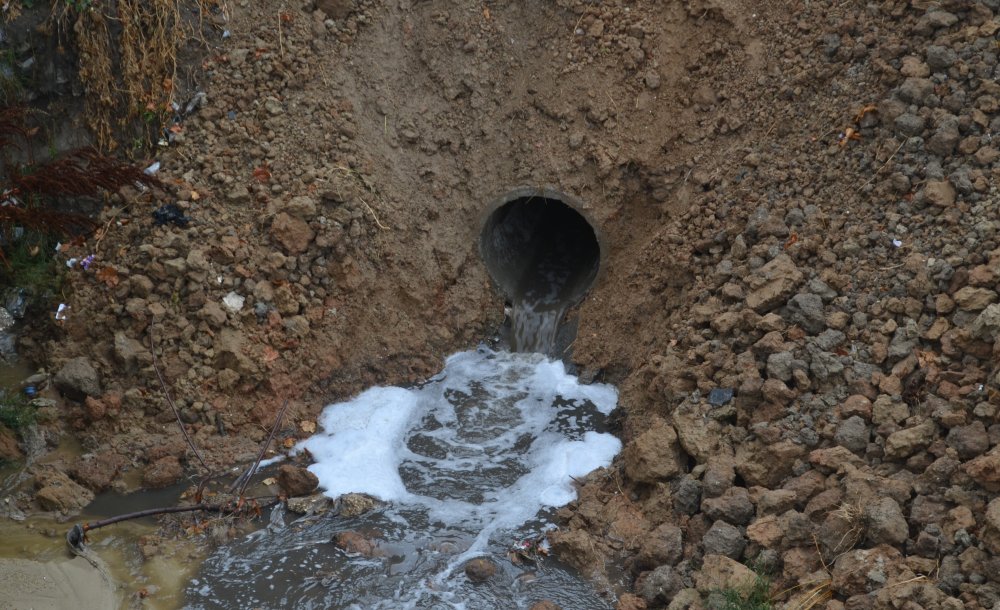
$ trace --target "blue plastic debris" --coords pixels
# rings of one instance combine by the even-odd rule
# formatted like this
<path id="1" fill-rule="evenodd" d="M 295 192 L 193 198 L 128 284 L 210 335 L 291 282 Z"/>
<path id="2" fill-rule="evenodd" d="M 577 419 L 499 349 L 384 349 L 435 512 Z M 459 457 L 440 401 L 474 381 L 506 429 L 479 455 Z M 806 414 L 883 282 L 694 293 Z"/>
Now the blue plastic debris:
<path id="1" fill-rule="evenodd" d="M 715 388 L 710 391 L 708 398 L 709 403 L 714 406 L 722 406 L 728 403 L 733 399 L 734 393 L 733 388 Z"/>

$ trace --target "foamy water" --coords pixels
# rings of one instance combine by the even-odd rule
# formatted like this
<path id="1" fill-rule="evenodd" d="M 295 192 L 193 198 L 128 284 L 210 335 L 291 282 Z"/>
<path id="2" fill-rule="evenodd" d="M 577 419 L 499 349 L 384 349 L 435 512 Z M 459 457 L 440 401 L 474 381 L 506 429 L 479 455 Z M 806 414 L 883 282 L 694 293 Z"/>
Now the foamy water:
<path id="1" fill-rule="evenodd" d="M 223 607 L 222 598 L 247 606 L 274 603 L 321 608 L 526 608 L 534 599 L 553 599 L 568 608 L 609 608 L 584 582 L 555 565 L 536 566 L 530 586 L 520 584 L 521 568 L 505 561 L 505 550 L 524 537 L 538 535 L 548 527 L 544 511 L 567 504 L 576 497 L 573 480 L 610 463 L 622 446 L 616 437 L 603 431 L 605 416 L 617 406 L 617 392 L 611 385 L 582 385 L 561 364 L 537 354 L 499 353 L 484 348 L 450 356 L 442 373 L 416 388 L 373 388 L 348 401 L 327 406 L 319 420 L 322 431 L 298 445 L 316 460 L 311 469 L 330 498 L 351 492 L 368 493 L 389 503 L 374 513 L 349 521 L 332 518 L 307 526 L 295 536 L 280 530 L 262 534 L 267 554 L 256 551 L 258 567 L 285 584 L 286 591 L 247 582 L 253 563 L 227 553 L 207 562 L 203 580 L 189 590 L 194 607 Z M 327 542 L 332 532 L 360 528 L 370 532 L 386 554 L 373 558 L 348 557 Z M 488 555 L 500 566 L 495 585 L 471 585 L 460 569 L 468 559 Z M 336 585 L 292 584 L 292 574 L 336 573 Z"/>

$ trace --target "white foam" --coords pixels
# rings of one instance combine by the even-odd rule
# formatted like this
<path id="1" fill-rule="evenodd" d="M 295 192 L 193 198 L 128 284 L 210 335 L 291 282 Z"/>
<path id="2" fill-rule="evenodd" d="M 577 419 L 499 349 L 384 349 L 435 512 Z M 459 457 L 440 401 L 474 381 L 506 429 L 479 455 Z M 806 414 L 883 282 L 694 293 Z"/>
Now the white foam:
<path id="1" fill-rule="evenodd" d="M 400 500 L 409 496 L 398 472 L 398 444 L 409 425 L 411 416 L 417 404 L 417 396 L 413 391 L 392 387 L 377 387 L 367 390 L 349 402 L 333 404 L 325 408 L 319 419 L 323 432 L 300 443 L 297 447 L 308 449 L 316 462 L 308 468 L 318 477 L 325 494 L 333 498 L 349 492 L 366 493 L 384 500 Z"/>
<path id="2" fill-rule="evenodd" d="M 309 469 L 316 474 L 325 493 L 332 498 L 348 492 L 366 493 L 384 500 L 425 507 L 431 520 L 452 524 L 466 524 L 483 541 L 496 529 L 516 526 L 534 517 L 541 508 L 562 506 L 577 497 L 571 480 L 610 463 L 622 446 L 616 437 L 589 429 L 595 413 L 609 414 L 617 404 L 617 391 L 611 385 L 584 385 L 567 373 L 563 364 L 535 354 L 498 353 L 482 348 L 449 356 L 444 371 L 418 389 L 373 388 L 348 401 L 327 406 L 318 421 L 323 430 L 298 446 L 309 450 L 316 462 Z"/>

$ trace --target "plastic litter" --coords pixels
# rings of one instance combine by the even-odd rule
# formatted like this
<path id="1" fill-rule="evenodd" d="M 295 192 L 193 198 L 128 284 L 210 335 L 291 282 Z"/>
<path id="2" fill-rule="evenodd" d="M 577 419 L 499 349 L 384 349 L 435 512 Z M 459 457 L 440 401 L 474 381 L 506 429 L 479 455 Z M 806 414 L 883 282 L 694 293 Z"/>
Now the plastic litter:
<path id="1" fill-rule="evenodd" d="M 55 313 L 55 321 L 64 321 L 68 319 L 68 311 L 70 306 L 63 303 L 60 303 Z"/>
<path id="2" fill-rule="evenodd" d="M 79 262 L 77 258 L 74 257 L 67 260 L 65 264 L 69 268 L 73 268 Z"/>
<path id="3" fill-rule="evenodd" d="M 166 204 L 153 211 L 154 225 L 159 226 L 170 223 L 183 228 L 187 226 L 191 219 L 183 213 L 183 211 L 175 204 Z"/>
<path id="4" fill-rule="evenodd" d="M 223 305 L 232 312 L 238 312 L 243 308 L 245 301 L 245 297 L 242 296 L 231 290 L 223 299 Z"/>
<path id="5" fill-rule="evenodd" d="M 903 244 L 902 240 L 894 239 L 892 241 L 892 245 L 897 248 L 901 247 Z"/>
<path id="6" fill-rule="evenodd" d="M 143 173 L 147 175 L 152 176 L 156 174 L 160 170 L 161 164 L 158 160 L 146 168 Z"/>
<path id="7" fill-rule="evenodd" d="M 733 400 L 734 392 L 733 388 L 715 388 L 710 391 L 708 398 L 709 403 L 714 406 L 722 406 Z"/>
<path id="8" fill-rule="evenodd" d="M 94 254 L 89 255 L 80 262 L 80 266 L 85 270 L 89 270 L 90 266 L 92 265 L 95 258 Z"/>

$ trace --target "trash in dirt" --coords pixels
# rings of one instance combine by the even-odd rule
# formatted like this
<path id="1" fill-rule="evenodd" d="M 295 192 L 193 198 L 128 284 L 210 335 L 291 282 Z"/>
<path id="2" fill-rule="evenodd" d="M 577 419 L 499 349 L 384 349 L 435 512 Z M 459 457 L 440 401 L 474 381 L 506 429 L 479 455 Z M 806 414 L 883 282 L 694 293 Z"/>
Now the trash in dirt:
<path id="1" fill-rule="evenodd" d="M 231 32 L 228 30 L 224 30 L 222 33 L 222 38 L 225 39 L 229 38 L 231 36 Z"/>
<path id="2" fill-rule="evenodd" d="M 78 259 L 74 257 L 67 260 L 65 264 L 69 268 L 73 268 L 78 263 Z"/>
<path id="3" fill-rule="evenodd" d="M 893 239 L 892 241 L 892 245 L 897 248 L 899 248 L 903 245 L 902 241 L 897 239 Z"/>
<path id="4" fill-rule="evenodd" d="M 708 402 L 713 406 L 722 406 L 728 403 L 733 399 L 734 393 L 733 388 L 715 388 L 710 391 L 708 398 Z"/>
<path id="5" fill-rule="evenodd" d="M 234 292 L 229 292 L 223 299 L 223 305 L 232 312 L 238 312 L 243 308 L 246 298 Z"/>
<path id="6" fill-rule="evenodd" d="M 89 270 L 90 266 L 92 265 L 96 255 L 91 254 L 86 257 L 80 262 L 80 266 L 85 270 Z"/>
<path id="7" fill-rule="evenodd" d="M 227 112 L 227 118 L 230 120 L 235 120 L 237 115 L 236 111 L 231 110 Z"/>
<path id="8" fill-rule="evenodd" d="M 188 101 L 185 107 L 184 112 L 185 115 L 189 115 L 203 106 L 207 100 L 207 95 L 204 91 L 199 91 Z"/>
<path id="9" fill-rule="evenodd" d="M 187 226 L 191 219 L 183 213 L 183 211 L 175 204 L 165 204 L 153 212 L 154 225 L 159 226 L 170 223 L 183 228 Z"/>
<path id="10" fill-rule="evenodd" d="M 143 173 L 147 175 L 152 176 L 156 174 L 159 170 L 162 164 L 158 161 L 154 162 L 145 169 Z"/>
<path id="11" fill-rule="evenodd" d="M 24 388 L 23 391 L 26 397 L 30 398 L 34 398 L 37 394 L 37 390 L 35 386 L 29 385 Z"/>
<path id="12" fill-rule="evenodd" d="M 55 320 L 60 322 L 68 319 L 68 311 L 70 306 L 63 303 L 60 303 L 55 313 Z"/>

